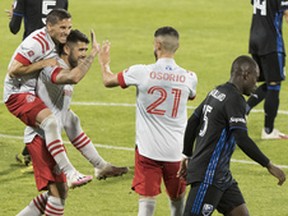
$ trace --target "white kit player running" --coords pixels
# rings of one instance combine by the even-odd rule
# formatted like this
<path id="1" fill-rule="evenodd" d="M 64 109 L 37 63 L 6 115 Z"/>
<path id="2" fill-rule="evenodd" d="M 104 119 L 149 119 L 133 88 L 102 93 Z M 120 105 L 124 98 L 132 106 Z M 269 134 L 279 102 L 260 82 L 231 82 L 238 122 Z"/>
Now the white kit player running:
<path id="1" fill-rule="evenodd" d="M 55 117 L 42 101 L 36 96 L 35 91 L 39 70 L 47 66 L 57 65 L 57 62 L 55 58 L 57 46 L 65 43 L 72 26 L 71 21 L 71 16 L 65 9 L 54 9 L 48 14 L 45 27 L 30 34 L 19 46 L 16 50 L 9 64 L 7 74 L 4 83 L 4 101 L 9 111 L 27 125 L 34 127 L 40 127 L 45 133 L 45 139 L 48 150 L 60 168 L 65 174 L 67 176 L 67 180 L 74 186 L 80 186 L 92 180 L 93 176 L 86 176 L 80 173 L 73 167 L 66 154 L 63 144 L 62 138 L 58 128 L 57 121 Z"/>
<path id="2" fill-rule="evenodd" d="M 186 185 L 184 180 L 176 177 L 182 156 L 181 152 L 184 133 L 187 120 L 187 101 L 194 98 L 196 94 L 197 76 L 192 72 L 190 72 L 178 66 L 174 60 L 174 55 L 179 45 L 179 34 L 173 27 L 162 27 L 157 30 L 154 35 L 154 53 L 157 60 L 156 64 L 146 65 L 135 65 L 130 67 L 126 70 L 117 74 L 113 74 L 110 69 L 110 44 L 108 41 L 104 42 L 100 50 L 98 57 L 102 72 L 103 82 L 106 87 L 114 87 L 119 85 L 123 88 L 134 85 L 137 89 L 136 132 L 135 171 L 132 187 L 139 195 L 139 203 L 138 216 L 153 215 L 156 203 L 156 196 L 161 193 L 161 179 L 163 178 L 170 201 L 171 215 L 182 215 L 184 208 L 185 189 Z"/>

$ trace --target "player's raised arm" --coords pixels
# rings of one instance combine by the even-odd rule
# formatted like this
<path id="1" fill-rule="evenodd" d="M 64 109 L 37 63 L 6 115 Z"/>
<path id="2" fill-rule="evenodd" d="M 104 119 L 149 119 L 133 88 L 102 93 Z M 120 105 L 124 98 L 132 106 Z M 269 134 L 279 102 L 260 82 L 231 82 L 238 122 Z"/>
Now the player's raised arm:
<path id="1" fill-rule="evenodd" d="M 89 41 L 87 37 L 84 34 L 77 30 L 73 30 L 70 34 L 67 39 L 67 43 L 65 45 L 63 49 L 64 53 L 60 56 L 64 58 L 68 62 L 70 67 L 69 69 L 63 69 L 58 73 L 54 82 L 58 84 L 77 84 L 86 74 L 90 68 L 96 56 L 99 52 L 100 46 L 97 42 L 95 34 L 93 30 L 91 30 L 91 35 L 92 47 L 89 55 L 87 57 L 86 53 L 88 49 L 88 45 Z M 74 61 L 70 58 L 66 57 L 70 55 L 75 57 Z M 80 54 L 76 57 L 75 51 Z M 71 37 L 78 38 L 75 40 Z"/>
<path id="2" fill-rule="evenodd" d="M 112 87 L 119 86 L 119 82 L 118 79 L 117 74 L 113 74 L 113 73 L 110 68 L 110 49 L 111 45 L 109 41 L 107 40 L 105 41 L 104 41 L 100 49 L 99 55 L 98 58 L 101 68 L 103 83 L 105 86 L 106 87 Z"/>

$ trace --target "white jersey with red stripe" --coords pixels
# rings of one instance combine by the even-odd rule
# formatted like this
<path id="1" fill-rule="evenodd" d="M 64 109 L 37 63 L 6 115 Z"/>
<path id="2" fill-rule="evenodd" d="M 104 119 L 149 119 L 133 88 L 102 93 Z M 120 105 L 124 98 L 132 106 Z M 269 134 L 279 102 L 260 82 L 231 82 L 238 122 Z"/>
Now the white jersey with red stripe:
<path id="1" fill-rule="evenodd" d="M 67 69 L 68 67 L 62 59 L 57 59 L 60 64 L 60 67 L 47 67 L 42 70 L 39 75 L 37 85 L 36 92 L 38 96 L 52 112 L 57 119 L 58 127 L 62 130 L 64 126 L 64 123 L 66 119 L 67 113 L 70 107 L 73 91 L 73 85 L 67 84 L 63 85 L 55 84 L 56 77 L 59 72 L 63 69 Z M 27 127 L 24 134 L 24 143 L 30 143 L 34 138 L 37 134 L 43 137 L 43 131 L 38 128 Z"/>
<path id="2" fill-rule="evenodd" d="M 16 60 L 26 66 L 41 60 L 55 57 L 57 55 L 56 52 L 55 44 L 50 36 L 47 32 L 46 27 L 35 31 L 28 36 L 18 47 L 14 53 L 9 64 L 9 67 L 13 61 Z M 4 85 L 4 102 L 6 102 L 11 94 L 28 92 L 35 94 L 36 83 L 37 83 L 38 72 L 28 74 L 12 78 L 7 74 L 5 78 Z"/>
<path id="3" fill-rule="evenodd" d="M 118 73 L 118 80 L 122 88 L 129 86 L 136 86 L 137 90 L 136 126 L 136 144 L 141 155 L 159 161 L 180 161 L 183 147 L 183 141 L 184 133 L 187 121 L 187 101 L 194 98 L 196 94 L 197 77 L 195 73 L 186 70 L 178 66 L 172 58 L 159 58 L 155 64 L 147 65 L 135 65 L 122 72 Z"/>

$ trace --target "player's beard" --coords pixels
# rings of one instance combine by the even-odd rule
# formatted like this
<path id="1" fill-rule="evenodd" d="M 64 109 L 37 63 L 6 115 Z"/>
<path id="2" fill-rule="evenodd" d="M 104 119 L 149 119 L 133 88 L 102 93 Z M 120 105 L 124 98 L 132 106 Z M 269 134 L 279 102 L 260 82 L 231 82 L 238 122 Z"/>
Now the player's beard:
<path id="1" fill-rule="evenodd" d="M 73 54 L 68 56 L 68 61 L 72 69 L 73 68 L 74 68 L 78 66 L 78 58 L 77 60 Z"/>

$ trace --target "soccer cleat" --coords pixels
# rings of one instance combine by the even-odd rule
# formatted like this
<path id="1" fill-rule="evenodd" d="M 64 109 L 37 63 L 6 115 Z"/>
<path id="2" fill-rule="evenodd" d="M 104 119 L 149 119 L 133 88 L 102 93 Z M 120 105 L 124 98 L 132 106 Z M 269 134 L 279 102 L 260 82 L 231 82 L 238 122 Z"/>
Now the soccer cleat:
<path id="1" fill-rule="evenodd" d="M 262 130 L 261 139 L 265 139 L 263 140 L 268 139 L 288 139 L 288 135 L 285 134 L 280 132 L 278 129 L 273 129 L 273 131 L 269 134 L 266 133 L 265 129 Z"/>
<path id="2" fill-rule="evenodd" d="M 73 189 L 77 187 L 80 187 L 92 181 L 93 177 L 93 176 L 88 175 L 84 175 L 80 173 L 77 170 L 75 173 L 68 177 L 67 175 L 67 181 L 68 187 Z"/>
<path id="3" fill-rule="evenodd" d="M 108 163 L 107 163 L 103 169 L 99 169 L 95 168 L 95 177 L 99 180 L 105 179 L 110 177 L 114 177 L 121 176 L 124 174 L 128 173 L 129 170 L 128 167 L 121 167 L 113 166 L 112 164 Z"/>
<path id="4" fill-rule="evenodd" d="M 31 159 L 30 155 L 28 155 L 16 154 L 15 157 L 16 161 L 22 164 L 26 164 L 24 165 L 29 166 L 30 162 L 31 164 Z"/>

